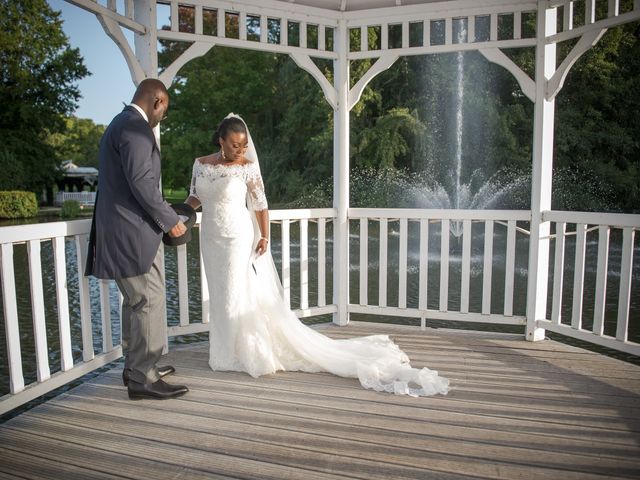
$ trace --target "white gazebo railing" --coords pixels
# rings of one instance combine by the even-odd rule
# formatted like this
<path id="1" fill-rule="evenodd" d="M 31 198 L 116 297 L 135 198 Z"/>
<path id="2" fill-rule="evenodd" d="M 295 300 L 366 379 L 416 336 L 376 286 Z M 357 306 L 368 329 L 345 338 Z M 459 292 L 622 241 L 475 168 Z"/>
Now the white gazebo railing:
<path id="1" fill-rule="evenodd" d="M 83 276 L 91 220 L 78 220 L 66 222 L 59 222 L 0 228 L 2 299 L 7 350 L 7 364 L 2 367 L 9 377 L 9 393 L 0 399 L 0 414 L 8 411 L 122 357 L 122 348 L 113 344 L 110 309 L 100 312 L 101 326 L 94 326 L 92 317 L 99 312 L 92 311 L 91 298 L 98 296 L 102 299 L 101 306 L 109 304 L 109 282 L 100 282 L 98 291 L 90 290 L 88 279 Z M 57 318 L 46 318 L 44 293 L 45 281 L 43 274 L 42 251 L 45 246 L 52 250 L 50 265 L 46 265 L 48 272 L 53 271 L 53 279 L 46 278 L 47 284 L 53 280 L 55 290 Z M 27 292 L 15 290 L 18 275 L 26 276 L 29 288 L 28 308 L 19 311 L 19 305 L 24 305 Z M 25 245 L 28 264 L 28 273 L 16 268 L 16 251 Z M 25 386 L 24 364 L 29 370 L 36 370 L 37 380 Z M 49 329 L 58 330 L 57 351 L 53 351 L 47 333 Z M 81 331 L 81 345 L 74 344 L 71 333 L 72 325 Z M 94 336 L 97 332 L 102 338 L 101 352 L 97 355 L 94 349 Z M 60 365 L 55 367 L 58 373 L 51 374 L 51 355 L 60 358 Z M 70 309 L 70 294 L 78 301 L 78 310 L 73 313 Z M 73 349 L 82 352 L 81 361 L 74 362 Z M 26 348 L 35 348 L 35 358 L 32 351 L 26 356 L 32 360 L 24 362 Z M 72 257 L 75 261 L 75 269 L 69 271 L 67 267 Z M 31 310 L 31 327 L 24 315 Z M 25 328 L 32 328 L 32 336 L 25 332 Z M 71 284 L 75 285 L 75 292 L 68 289 Z"/>
<path id="2" fill-rule="evenodd" d="M 629 324 L 633 314 L 637 320 L 640 314 L 637 305 L 633 313 L 630 299 L 632 284 L 637 288 L 640 278 L 633 279 L 634 265 L 637 270 L 640 263 L 640 246 L 636 247 L 636 233 L 640 231 L 640 215 L 630 215 L 551 211 L 543 213 L 543 219 L 553 223 L 555 232 L 550 236 L 554 243 L 553 261 L 549 269 L 553 274 L 552 307 L 546 319 L 537 321 L 539 327 L 571 337 L 636 355 L 640 354 L 637 343 L 628 342 Z M 588 292 L 584 281 L 588 274 L 595 278 L 595 288 Z M 565 281 L 565 272 L 573 263 L 573 280 L 569 286 Z M 565 298 L 570 310 L 570 318 L 563 318 L 563 303 Z M 616 320 L 609 323 L 616 328 L 605 329 L 605 320 L 608 315 Z M 586 318 L 582 310 L 587 306 L 593 311 L 591 318 Z M 615 291 L 607 287 L 614 281 L 618 284 Z M 573 256 L 567 255 L 570 242 Z M 591 265 L 587 265 L 587 260 L 592 260 Z M 590 304 L 585 304 L 588 297 Z"/>
<path id="3" fill-rule="evenodd" d="M 478 322 L 500 325 L 522 325 L 524 334 L 524 305 L 528 279 L 515 273 L 527 265 L 530 211 L 363 209 L 350 209 L 351 268 L 332 271 L 334 209 L 280 210 L 271 211 L 273 255 L 279 267 L 286 297 L 299 318 L 334 313 L 338 306 L 328 293 L 343 271 L 355 273 L 341 282 L 350 286 L 349 313 L 417 318 L 423 325 L 430 320 Z M 120 297 L 113 282 L 89 279 L 83 275 L 90 220 L 74 221 L 0 228 L 2 299 L 7 347 L 7 364 L 0 366 L 9 375 L 9 393 L 0 398 L 0 415 L 121 357 L 119 334 Z M 552 265 L 566 265 L 569 238 L 575 237 L 574 282 L 562 282 L 564 268 L 554 269 L 551 319 L 538 319 L 540 327 L 588 342 L 640 356 L 640 344 L 627 340 L 629 320 L 640 315 L 639 307 L 630 303 L 630 289 L 640 262 L 634 243 L 635 234 L 640 228 L 640 215 L 595 214 L 571 212 L 544 212 L 544 219 L 554 223 L 556 248 Z M 172 299 L 177 297 L 177 314 L 169 319 L 167 337 L 207 331 L 209 303 L 206 279 L 199 256 L 194 265 L 202 271 L 199 285 L 192 285 L 186 245 L 176 249 L 176 262 L 166 273 Z M 581 328 L 591 321 L 579 309 L 584 294 L 585 259 L 594 247 L 590 244 L 597 231 L 598 240 L 595 279 L 596 291 L 593 327 Z M 604 290 L 614 277 L 619 277 L 618 295 L 612 307 Z M 562 321 L 562 293 L 574 304 L 570 324 Z M 194 315 L 189 315 L 189 291 L 200 290 L 201 304 Z M 615 329 L 605 317 L 605 307 L 615 309 Z M 610 269 L 613 257 L 619 254 L 620 271 Z M 474 290 L 479 298 L 475 305 L 470 301 Z M 16 285 L 27 285 L 28 291 L 17 290 Z"/>
<path id="4" fill-rule="evenodd" d="M 349 304 L 349 312 L 419 318 L 423 327 L 426 319 L 525 325 L 525 315 L 514 315 L 514 285 L 516 256 L 524 253 L 516 251 L 517 233 L 528 240 L 530 217 L 529 211 L 382 209 L 350 209 L 350 220 L 359 222 L 359 276 L 356 280 L 359 286 L 357 301 Z M 472 246 L 474 240 L 474 250 L 483 253 L 474 256 L 474 263 L 482 264 L 481 295 L 475 312 L 470 309 Z M 499 264 L 500 271 L 504 270 L 501 304 L 503 308 L 501 313 L 492 313 L 492 297 L 494 290 L 493 270 Z M 378 262 L 377 298 L 369 298 L 369 273 L 372 260 Z M 407 285 L 410 245 L 413 251 L 412 269 L 418 274 L 410 292 Z M 388 274 L 389 259 L 397 253 L 397 276 Z M 397 286 L 397 297 L 388 302 L 388 288 L 390 284 Z M 449 275 L 453 268 L 460 277 L 459 285 L 452 285 Z M 390 228 L 398 239 L 393 251 L 389 248 Z M 458 300 L 453 310 L 450 306 L 450 288 Z M 369 255 L 369 245 L 378 244 L 375 258 Z M 414 298 L 414 306 L 408 306 L 408 293 Z M 370 226 L 377 230 L 377 235 L 370 235 Z M 526 250 L 520 263 L 526 265 Z M 429 301 L 432 297 L 434 306 L 429 308 Z M 456 243 L 460 249 L 451 244 Z"/>
<path id="5" fill-rule="evenodd" d="M 56 195 L 55 200 L 55 205 L 62 205 L 66 201 L 70 200 L 74 200 L 78 202 L 82 205 L 89 206 L 94 206 L 96 197 L 96 192 L 63 192 L 59 191 Z"/>

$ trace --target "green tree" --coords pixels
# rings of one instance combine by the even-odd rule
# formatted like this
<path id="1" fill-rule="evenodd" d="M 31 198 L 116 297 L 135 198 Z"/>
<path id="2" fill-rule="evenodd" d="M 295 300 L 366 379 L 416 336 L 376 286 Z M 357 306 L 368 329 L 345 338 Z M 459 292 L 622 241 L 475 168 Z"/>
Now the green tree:
<path id="1" fill-rule="evenodd" d="M 63 32 L 59 13 L 52 10 L 45 0 L 0 0 L 0 71 L 2 75 L 0 86 L 0 134 L 2 141 L 0 148 L 0 189 L 23 189 L 37 192 L 52 185 L 58 173 L 59 160 L 53 147 L 46 142 L 50 133 L 63 131 L 65 127 L 63 117 L 69 114 L 76 108 L 80 93 L 75 82 L 89 74 L 77 49 L 71 49 Z"/>
<path id="2" fill-rule="evenodd" d="M 57 132 L 49 135 L 48 142 L 56 151 L 58 156 L 61 160 L 71 160 L 75 164 L 79 166 L 89 166 L 97 168 L 98 164 L 99 145 L 106 126 L 96 124 L 90 119 L 80 119 L 74 116 L 64 118 L 65 128 L 64 132 Z"/>
<path id="3" fill-rule="evenodd" d="M 602 190 L 607 192 L 607 200 L 611 208 L 629 211 L 640 211 L 640 121 L 638 114 L 640 110 L 640 23 L 637 22 L 609 30 L 599 42 L 576 63 L 566 79 L 564 87 L 556 99 L 556 119 L 555 166 L 576 172 L 578 177 L 598 177 Z"/>

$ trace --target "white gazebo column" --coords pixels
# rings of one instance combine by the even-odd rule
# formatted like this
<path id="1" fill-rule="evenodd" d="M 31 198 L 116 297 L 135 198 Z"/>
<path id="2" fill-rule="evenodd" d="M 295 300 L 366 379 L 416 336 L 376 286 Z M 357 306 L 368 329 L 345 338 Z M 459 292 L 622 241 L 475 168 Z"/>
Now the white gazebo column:
<path id="1" fill-rule="evenodd" d="M 146 31 L 144 34 L 136 33 L 134 38 L 135 54 L 142 69 L 146 77 L 157 78 L 158 72 L 157 47 L 157 31 L 156 27 L 157 19 L 156 3 L 155 0 L 134 0 L 134 20 L 139 23 L 146 26 Z M 143 79 L 136 79 L 137 84 Z"/>
<path id="2" fill-rule="evenodd" d="M 334 178 L 333 207 L 338 210 L 334 226 L 333 279 L 333 300 L 337 307 L 337 311 L 333 317 L 333 322 L 339 325 L 346 325 L 350 319 L 347 310 L 349 299 L 349 227 L 348 218 L 349 196 L 349 62 L 347 57 L 349 46 L 349 40 L 346 20 L 341 19 L 336 30 L 336 50 L 339 58 L 334 61 L 334 84 L 337 94 L 337 103 L 334 113 L 334 164 L 333 168 Z"/>
<path id="3" fill-rule="evenodd" d="M 551 209 L 552 176 L 554 132 L 554 99 L 546 100 L 547 80 L 553 76 L 556 69 L 556 43 L 546 44 L 546 36 L 556 34 L 557 8 L 546 8 L 547 1 L 538 1 L 536 64 L 536 86 L 534 116 L 533 155 L 531 206 L 531 229 L 529 253 L 528 284 L 526 317 L 527 315 L 526 339 L 530 341 L 544 340 L 545 330 L 537 326 L 537 320 L 545 319 L 547 302 L 550 223 L 542 219 L 542 213 Z"/>
<path id="4" fill-rule="evenodd" d="M 144 78 L 135 78 L 136 86 L 145 78 L 158 78 L 157 32 L 156 26 L 157 22 L 157 9 L 155 0 L 134 0 L 134 20 L 146 26 L 146 32 L 143 34 L 136 33 L 134 39 L 135 55 L 144 74 Z M 165 308 L 162 324 L 164 331 L 165 344 L 163 353 L 168 353 L 167 313 Z M 158 124 L 153 130 L 159 148 L 161 144 L 160 137 L 160 127 Z M 165 269 L 163 252 L 160 268 L 164 276 Z M 161 241 L 159 248 L 164 250 L 164 245 Z"/>
<path id="5" fill-rule="evenodd" d="M 134 20 L 147 27 L 145 34 L 137 33 L 134 36 L 135 56 L 142 71 L 137 74 L 134 79 L 136 86 L 146 78 L 158 78 L 157 31 L 156 27 L 157 19 L 156 0 L 134 0 Z M 159 125 L 154 128 L 154 133 L 159 147 L 160 144 L 160 130 Z M 143 78 L 137 78 L 143 74 Z"/>

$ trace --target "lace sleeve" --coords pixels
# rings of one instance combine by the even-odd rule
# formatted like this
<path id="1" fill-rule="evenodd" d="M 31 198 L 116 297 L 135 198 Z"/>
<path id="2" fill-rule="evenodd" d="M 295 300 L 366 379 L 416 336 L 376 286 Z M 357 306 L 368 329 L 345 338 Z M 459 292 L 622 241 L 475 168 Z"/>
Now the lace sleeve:
<path id="1" fill-rule="evenodd" d="M 195 159 L 192 171 L 192 176 L 189 195 L 199 200 L 196 189 L 196 171 L 199 163 L 200 163 L 198 159 Z"/>
<path id="2" fill-rule="evenodd" d="M 253 164 L 249 166 L 247 173 L 247 188 L 252 200 L 254 209 L 257 211 L 266 210 L 268 207 L 263 181 L 258 168 Z"/>

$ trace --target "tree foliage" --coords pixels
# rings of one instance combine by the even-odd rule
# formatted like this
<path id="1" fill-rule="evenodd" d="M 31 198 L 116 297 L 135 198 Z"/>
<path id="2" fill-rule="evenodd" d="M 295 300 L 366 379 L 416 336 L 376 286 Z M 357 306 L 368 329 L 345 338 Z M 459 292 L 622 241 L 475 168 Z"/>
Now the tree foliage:
<path id="1" fill-rule="evenodd" d="M 59 12 L 54 12 L 44 0 L 0 0 L 0 70 L 2 78 L 0 85 L 0 135 L 2 139 L 0 146 L 0 189 L 23 189 L 37 191 L 52 184 L 57 174 L 59 160 L 54 149 L 46 140 L 50 133 L 64 131 L 63 117 L 75 110 L 80 94 L 75 82 L 88 74 L 78 50 L 70 48 L 67 37 L 63 33 Z"/>
<path id="2" fill-rule="evenodd" d="M 78 166 L 85 166 L 98 167 L 98 157 L 100 140 L 105 130 L 105 126 L 96 124 L 90 119 L 81 119 L 74 116 L 64 118 L 65 131 L 51 133 L 46 142 L 53 147 L 61 160 L 70 160 Z"/>

